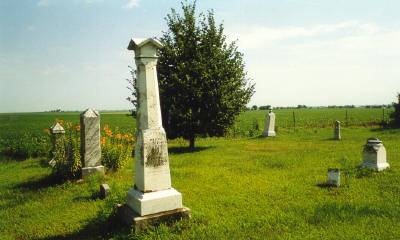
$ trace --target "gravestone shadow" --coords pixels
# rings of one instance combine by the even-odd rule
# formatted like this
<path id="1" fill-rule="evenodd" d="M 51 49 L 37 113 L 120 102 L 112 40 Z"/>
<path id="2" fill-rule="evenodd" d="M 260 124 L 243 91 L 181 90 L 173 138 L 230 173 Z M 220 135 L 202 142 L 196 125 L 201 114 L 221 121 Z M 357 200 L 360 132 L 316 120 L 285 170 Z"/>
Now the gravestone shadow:
<path id="1" fill-rule="evenodd" d="M 27 190 L 37 190 L 46 188 L 51 187 L 57 186 L 62 184 L 65 182 L 64 179 L 57 176 L 53 174 L 49 174 L 41 178 L 37 178 L 21 183 L 16 185 L 15 188 L 19 188 Z"/>
<path id="2" fill-rule="evenodd" d="M 73 198 L 73 201 L 76 202 L 87 201 L 91 201 L 95 200 L 100 199 L 100 193 L 97 191 L 89 195 L 85 196 L 80 196 Z"/>
<path id="3" fill-rule="evenodd" d="M 398 129 L 400 128 L 388 127 L 383 127 L 385 128 L 380 127 L 376 127 L 369 130 L 372 132 L 391 132 L 391 131 L 395 132 L 397 128 Z"/>
<path id="4" fill-rule="evenodd" d="M 216 148 L 213 146 L 209 146 L 205 147 L 197 147 L 193 148 L 185 147 L 170 147 L 168 148 L 168 152 L 172 154 L 176 154 L 191 153 L 204 151 L 209 149 Z"/>
<path id="5" fill-rule="evenodd" d="M 334 185 L 327 182 L 322 182 L 315 185 L 321 188 L 334 189 L 338 189 L 338 187 L 334 186 Z"/>
<path id="6" fill-rule="evenodd" d="M 115 212 L 108 217 L 101 216 L 100 214 L 95 218 L 88 223 L 80 230 L 76 232 L 71 233 L 64 235 L 59 235 L 51 236 L 40 238 L 32 238 L 38 240 L 67 240 L 72 239 L 70 240 L 83 239 L 113 239 L 114 236 L 117 235 L 121 237 L 126 237 L 122 239 L 125 239 L 130 233 L 132 230 L 120 223 L 120 222 Z"/>

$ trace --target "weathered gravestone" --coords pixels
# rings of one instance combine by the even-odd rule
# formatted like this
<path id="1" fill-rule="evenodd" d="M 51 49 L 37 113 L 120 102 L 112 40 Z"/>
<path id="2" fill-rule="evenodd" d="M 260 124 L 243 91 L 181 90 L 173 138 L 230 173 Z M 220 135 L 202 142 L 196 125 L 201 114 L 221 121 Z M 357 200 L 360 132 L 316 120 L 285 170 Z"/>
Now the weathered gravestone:
<path id="1" fill-rule="evenodd" d="M 337 140 L 341 140 L 341 128 L 340 123 L 341 125 L 340 121 L 335 121 L 334 134 L 334 139 Z"/>
<path id="2" fill-rule="evenodd" d="M 110 193 L 110 188 L 108 184 L 101 184 L 100 186 L 99 195 L 100 199 L 105 199 Z"/>
<path id="3" fill-rule="evenodd" d="M 82 169 L 82 177 L 86 177 L 88 174 L 99 172 L 104 174 L 104 166 L 101 165 L 101 157 L 100 134 L 100 114 L 96 111 L 92 109 L 88 109 L 80 114 L 80 126 L 81 148 L 81 153 L 83 166 Z"/>
<path id="4" fill-rule="evenodd" d="M 51 136 L 52 148 L 51 152 L 52 158 L 49 162 L 50 167 L 55 167 L 58 160 L 59 161 L 63 161 L 63 158 L 65 154 L 65 146 L 64 148 L 65 140 L 65 131 L 63 127 L 57 122 L 57 123 L 53 125 L 50 129 Z"/>
<path id="5" fill-rule="evenodd" d="M 329 168 L 328 171 L 328 177 L 327 184 L 330 186 L 339 187 L 340 185 L 340 170 L 336 168 Z"/>
<path id="6" fill-rule="evenodd" d="M 383 144 L 382 145 L 382 141 L 377 138 L 369 138 L 366 145 L 364 145 L 363 152 L 363 162 L 361 166 L 379 171 L 385 170 L 385 169 L 390 167 L 387 161 L 386 156 L 386 150 Z"/>
<path id="7" fill-rule="evenodd" d="M 263 136 L 266 137 L 272 137 L 276 136 L 275 127 L 275 115 L 272 111 L 272 108 L 270 108 L 269 112 L 266 117 L 265 126 Z"/>
<path id="8" fill-rule="evenodd" d="M 119 214 L 123 221 L 128 224 L 134 226 L 135 230 L 141 229 L 148 225 L 159 224 L 157 223 L 190 217 L 190 210 L 182 206 L 182 195 L 178 191 L 171 187 L 171 182 L 166 134 L 162 126 L 162 122 L 156 66 L 157 60 L 157 49 L 163 46 L 156 40 L 150 38 L 148 39 L 132 39 L 129 44 L 128 49 L 135 51 L 135 60 L 137 68 L 137 84 L 138 98 L 137 121 L 137 138 L 135 150 L 135 184 L 133 188 L 128 191 L 126 205 L 119 208 Z"/>

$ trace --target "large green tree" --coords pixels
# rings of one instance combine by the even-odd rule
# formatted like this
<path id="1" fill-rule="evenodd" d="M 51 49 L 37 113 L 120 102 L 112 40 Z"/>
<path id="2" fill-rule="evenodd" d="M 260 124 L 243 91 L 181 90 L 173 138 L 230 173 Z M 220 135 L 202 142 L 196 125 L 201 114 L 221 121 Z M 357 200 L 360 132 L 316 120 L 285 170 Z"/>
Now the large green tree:
<path id="1" fill-rule="evenodd" d="M 213 11 L 209 11 L 205 14 L 196 15 L 196 4 L 182 3 L 182 14 L 177 13 L 173 8 L 167 16 L 166 20 L 169 30 L 165 32 L 160 40 L 164 46 L 159 52 L 158 73 L 163 123 L 169 138 L 183 137 L 188 140 L 190 148 L 195 148 L 195 136 L 223 136 L 234 123 L 236 117 L 246 106 L 254 92 L 254 86 L 246 74 L 243 58 L 243 54 L 238 51 L 235 42 L 227 43 L 223 25 L 216 25 Z"/>
<path id="2" fill-rule="evenodd" d="M 391 125 L 394 127 L 400 127 L 400 93 L 398 93 L 397 98 L 398 96 L 398 101 L 397 103 L 393 103 L 394 108 L 394 112 L 392 112 L 390 116 L 391 120 Z"/>

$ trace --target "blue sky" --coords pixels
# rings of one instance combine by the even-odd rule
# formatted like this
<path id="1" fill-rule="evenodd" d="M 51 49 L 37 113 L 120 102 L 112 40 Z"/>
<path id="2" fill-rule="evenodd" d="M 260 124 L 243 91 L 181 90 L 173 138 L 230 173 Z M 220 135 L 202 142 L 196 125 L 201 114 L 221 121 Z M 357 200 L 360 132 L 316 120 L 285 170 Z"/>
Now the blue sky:
<path id="1" fill-rule="evenodd" d="M 218 22 L 223 22 L 229 41 L 236 40 L 240 51 L 244 53 L 248 74 L 256 84 L 256 92 L 250 104 L 282 106 L 287 105 L 380 104 L 394 102 L 396 93 L 400 91 L 400 1 L 396 0 L 248 0 L 197 0 L 198 12 L 213 8 Z M 164 18 L 171 8 L 179 9 L 181 1 L 167 0 L 72 0 L 67 1 L 53 0 L 0 0 L 0 112 L 40 111 L 60 108 L 66 110 L 82 110 L 88 107 L 99 109 L 127 109 L 131 107 L 125 99 L 129 94 L 125 80 L 129 75 L 128 65 L 133 65 L 133 53 L 126 50 L 130 37 L 158 37 L 166 28 Z"/>

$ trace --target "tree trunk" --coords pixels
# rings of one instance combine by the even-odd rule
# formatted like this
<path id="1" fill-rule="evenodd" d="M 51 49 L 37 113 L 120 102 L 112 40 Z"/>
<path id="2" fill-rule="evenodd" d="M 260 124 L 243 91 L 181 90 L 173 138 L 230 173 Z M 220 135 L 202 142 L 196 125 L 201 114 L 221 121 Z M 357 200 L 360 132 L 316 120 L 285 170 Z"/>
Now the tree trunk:
<path id="1" fill-rule="evenodd" d="M 195 146 L 195 136 L 193 135 L 194 136 L 190 136 L 189 139 L 189 148 L 192 150 L 194 150 Z"/>

